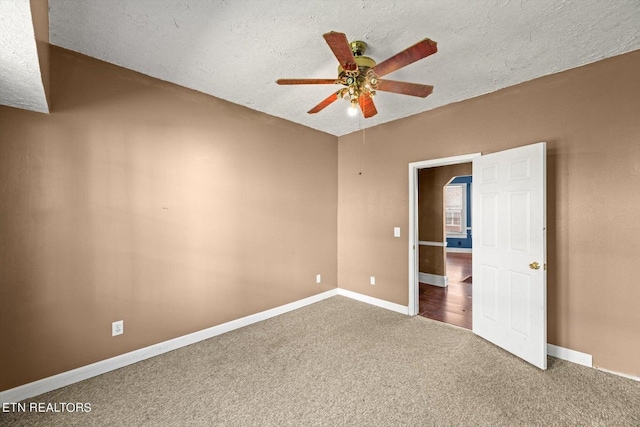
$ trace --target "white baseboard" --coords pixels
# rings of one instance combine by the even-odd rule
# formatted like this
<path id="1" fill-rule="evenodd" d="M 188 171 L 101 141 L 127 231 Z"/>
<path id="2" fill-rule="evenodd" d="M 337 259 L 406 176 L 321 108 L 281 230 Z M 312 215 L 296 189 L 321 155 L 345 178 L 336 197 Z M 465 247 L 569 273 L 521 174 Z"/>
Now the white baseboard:
<path id="1" fill-rule="evenodd" d="M 0 404 L 7 403 L 13 403 L 51 391 L 131 364 L 207 339 L 295 310 L 339 294 L 338 289 L 332 290 L 281 306 L 212 327 L 173 339 L 111 358 L 26 384 L 0 392 Z"/>
<path id="2" fill-rule="evenodd" d="M 550 344 L 547 344 L 547 354 L 551 356 L 565 360 L 574 363 L 589 367 L 593 367 L 592 359 L 592 355 Z"/>
<path id="3" fill-rule="evenodd" d="M 441 287 L 448 287 L 448 278 L 445 276 L 438 275 L 427 273 L 419 272 L 418 275 L 419 282 Z"/>
<path id="4" fill-rule="evenodd" d="M 343 296 L 366 303 L 383 308 L 403 314 L 408 315 L 408 308 L 409 307 L 405 306 L 369 296 L 340 288 L 337 289 L 337 294 Z"/>
<path id="5" fill-rule="evenodd" d="M 598 367 L 595 367 L 595 369 L 612 374 L 619 376 L 636 381 L 640 382 L 640 377 L 630 375 L 602 368 Z"/>
<path id="6" fill-rule="evenodd" d="M 640 382 L 640 377 L 609 370 L 595 366 L 593 366 L 592 355 L 568 349 L 551 344 L 547 344 L 547 354 L 550 356 L 556 357 L 567 361 L 596 369 L 605 372 Z"/>
<path id="7" fill-rule="evenodd" d="M 238 319 L 200 331 L 150 346 L 49 377 L 0 392 L 0 404 L 13 403 L 51 391 L 110 371 L 210 338 L 286 313 L 337 295 L 343 296 L 402 314 L 408 315 L 408 307 L 344 289 L 337 288 L 298 301 Z M 548 355 L 592 368 L 592 355 L 586 354 L 547 343 L 547 351 Z M 600 368 L 596 369 L 640 382 L 640 378 Z"/>

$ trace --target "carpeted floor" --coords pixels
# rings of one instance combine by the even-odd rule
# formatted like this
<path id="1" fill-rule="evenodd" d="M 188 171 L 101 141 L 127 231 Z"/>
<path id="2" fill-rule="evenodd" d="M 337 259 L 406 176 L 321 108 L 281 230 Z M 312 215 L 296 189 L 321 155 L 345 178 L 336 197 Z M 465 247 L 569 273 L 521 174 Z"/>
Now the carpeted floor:
<path id="1" fill-rule="evenodd" d="M 75 402 L 90 403 L 90 413 L 0 413 L 0 426 L 167 426 L 213 425 L 228 426 L 428 426 L 434 425 L 543 426 L 636 426 L 640 425 L 640 383 L 550 357 L 548 371 L 541 371 L 466 331 L 420 317 L 409 317 L 342 297 L 334 297 L 311 306 L 30 399 L 39 403 Z"/>

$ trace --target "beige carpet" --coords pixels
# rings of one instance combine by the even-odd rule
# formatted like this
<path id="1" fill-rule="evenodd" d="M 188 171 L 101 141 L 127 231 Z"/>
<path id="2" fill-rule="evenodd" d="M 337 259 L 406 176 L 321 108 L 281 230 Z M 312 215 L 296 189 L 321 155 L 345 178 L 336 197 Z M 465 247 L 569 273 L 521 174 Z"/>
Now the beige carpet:
<path id="1" fill-rule="evenodd" d="M 4 426 L 164 426 L 215 425 L 228 426 L 322 426 L 539 425 L 640 426 L 640 383 L 552 358 L 547 371 L 540 371 L 468 332 L 419 317 L 411 318 L 342 297 L 334 297 L 317 304 L 39 396 L 30 400 L 39 403 L 78 402 L 91 403 L 91 413 L 0 413 L 0 424 Z"/>

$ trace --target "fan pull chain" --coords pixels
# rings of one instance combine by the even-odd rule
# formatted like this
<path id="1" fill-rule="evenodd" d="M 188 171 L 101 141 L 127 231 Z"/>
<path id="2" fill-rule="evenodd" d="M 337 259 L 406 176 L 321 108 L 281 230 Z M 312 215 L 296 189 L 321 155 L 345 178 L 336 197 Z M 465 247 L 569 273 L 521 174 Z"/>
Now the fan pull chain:
<path id="1" fill-rule="evenodd" d="M 360 155 L 359 164 L 360 162 L 359 169 L 359 175 L 362 175 L 362 163 L 363 153 L 362 155 L 364 144 L 365 146 L 365 127 L 362 126 L 362 118 L 359 114 L 359 125 L 362 129 L 362 144 L 360 147 Z"/>

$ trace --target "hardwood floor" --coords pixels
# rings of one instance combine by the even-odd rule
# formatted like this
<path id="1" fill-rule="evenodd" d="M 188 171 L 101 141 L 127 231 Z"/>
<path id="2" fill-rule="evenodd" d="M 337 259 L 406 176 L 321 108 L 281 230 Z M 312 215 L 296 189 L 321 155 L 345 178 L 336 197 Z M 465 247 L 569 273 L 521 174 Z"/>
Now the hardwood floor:
<path id="1" fill-rule="evenodd" d="M 447 258 L 447 268 L 448 285 L 446 288 L 419 283 L 419 315 L 429 318 L 469 329 L 472 329 L 472 266 L 470 253 L 448 253 Z"/>

